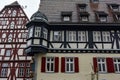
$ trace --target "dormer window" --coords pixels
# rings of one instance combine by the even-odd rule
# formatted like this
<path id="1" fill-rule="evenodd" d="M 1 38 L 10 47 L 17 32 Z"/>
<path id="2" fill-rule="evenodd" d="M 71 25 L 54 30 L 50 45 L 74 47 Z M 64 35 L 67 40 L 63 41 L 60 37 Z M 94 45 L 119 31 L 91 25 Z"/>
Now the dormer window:
<path id="1" fill-rule="evenodd" d="M 120 21 L 120 12 L 113 12 L 113 16 L 115 21 L 118 22 Z"/>
<path id="2" fill-rule="evenodd" d="M 89 13 L 87 12 L 80 12 L 80 21 L 87 22 L 85 21 L 89 21 Z"/>
<path id="3" fill-rule="evenodd" d="M 63 16 L 63 21 L 70 21 L 70 16 Z"/>
<path id="4" fill-rule="evenodd" d="M 61 13 L 62 21 L 66 22 L 70 22 L 71 21 L 72 13 L 73 12 L 63 12 Z"/>
<path id="5" fill-rule="evenodd" d="M 94 12 L 96 13 L 96 19 L 100 22 L 107 22 L 107 18 L 108 14 L 103 11 L 98 11 Z"/>
<path id="6" fill-rule="evenodd" d="M 100 22 L 106 22 L 107 21 L 107 17 L 105 16 L 101 16 L 100 18 Z"/>
<path id="7" fill-rule="evenodd" d="M 86 8 L 87 4 L 78 4 L 78 8 L 79 12 L 85 12 L 86 10 Z"/>
<path id="8" fill-rule="evenodd" d="M 119 11 L 119 4 L 109 4 L 107 5 L 111 8 L 110 9 L 116 12 L 117 11 Z"/>
<path id="9" fill-rule="evenodd" d="M 81 19 L 81 21 L 88 21 L 88 17 L 86 16 L 82 16 Z"/>

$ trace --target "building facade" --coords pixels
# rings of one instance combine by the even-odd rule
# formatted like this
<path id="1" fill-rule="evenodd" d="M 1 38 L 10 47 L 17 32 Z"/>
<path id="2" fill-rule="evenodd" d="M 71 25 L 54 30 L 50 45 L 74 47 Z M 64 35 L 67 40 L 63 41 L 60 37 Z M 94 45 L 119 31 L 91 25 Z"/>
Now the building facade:
<path id="1" fill-rule="evenodd" d="M 113 0 L 41 0 L 41 2 L 40 7 L 38 11 L 32 15 L 31 20 L 26 26 L 27 26 L 28 30 L 27 47 L 25 48 L 25 52 L 29 55 L 34 56 L 34 66 L 33 71 L 35 80 L 89 80 L 116 80 L 120 79 L 120 25 L 120 4 L 119 0 L 111 1 Z"/>
<path id="2" fill-rule="evenodd" d="M 25 25 L 29 20 L 25 13 L 17 1 L 16 1 L 9 5 L 6 5 L 0 12 L 0 80 L 26 80 L 31 78 L 30 75 L 30 63 L 31 57 L 27 57 L 25 53 L 24 54 L 24 49 L 26 46 L 26 42 L 27 34 L 28 30 L 26 29 Z"/>

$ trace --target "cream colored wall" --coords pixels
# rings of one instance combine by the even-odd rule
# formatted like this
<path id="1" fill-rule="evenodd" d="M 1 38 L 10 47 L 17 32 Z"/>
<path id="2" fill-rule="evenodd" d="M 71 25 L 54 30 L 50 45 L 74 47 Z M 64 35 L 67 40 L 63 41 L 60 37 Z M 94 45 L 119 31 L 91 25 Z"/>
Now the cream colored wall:
<path id="1" fill-rule="evenodd" d="M 93 57 L 119 57 L 120 55 L 118 54 L 104 54 L 100 53 L 92 54 L 94 53 L 90 54 L 92 53 L 86 53 L 82 54 L 78 53 L 69 53 L 71 54 L 67 53 L 68 54 L 62 53 L 49 53 L 45 54 L 40 54 L 36 55 L 36 58 L 38 62 L 36 63 L 38 63 L 36 67 L 37 71 L 37 74 L 34 75 L 37 75 L 37 79 L 35 80 L 91 80 L 91 72 L 93 72 L 91 64 L 92 66 L 93 64 Z M 46 56 L 51 57 L 59 57 L 59 72 L 57 73 L 41 73 L 41 57 L 44 57 L 42 56 L 48 57 Z M 61 57 L 79 57 L 79 73 L 61 73 Z M 99 80 L 105 80 L 103 79 L 108 80 L 120 80 L 120 74 L 110 73 L 106 74 L 99 74 Z"/>

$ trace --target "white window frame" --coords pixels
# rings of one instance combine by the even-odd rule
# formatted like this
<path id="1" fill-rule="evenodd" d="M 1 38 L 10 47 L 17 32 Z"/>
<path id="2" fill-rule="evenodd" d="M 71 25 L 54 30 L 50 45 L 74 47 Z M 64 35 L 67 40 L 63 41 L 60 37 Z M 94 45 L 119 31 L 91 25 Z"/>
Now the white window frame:
<path id="1" fill-rule="evenodd" d="M 106 31 L 103 31 L 102 34 L 103 42 L 111 42 L 110 32 Z"/>
<path id="2" fill-rule="evenodd" d="M 54 31 L 53 34 L 53 41 L 62 41 L 62 31 Z"/>
<path id="3" fill-rule="evenodd" d="M 67 31 L 67 36 L 66 34 L 67 38 L 67 41 L 76 41 L 76 31 Z"/>
<path id="4" fill-rule="evenodd" d="M 86 38 L 86 32 L 84 31 L 78 31 L 78 41 L 83 42 L 81 41 L 86 41 L 87 39 L 86 40 L 87 36 Z"/>
<path id="5" fill-rule="evenodd" d="M 115 71 L 116 73 L 120 73 L 120 58 L 114 58 L 114 65 Z"/>
<path id="6" fill-rule="evenodd" d="M 98 68 L 98 72 L 102 73 L 106 73 L 107 72 L 106 59 L 104 58 L 98 58 L 97 60 Z"/>
<path id="7" fill-rule="evenodd" d="M 75 65 L 74 61 L 74 58 L 72 57 L 66 57 L 65 60 L 65 72 L 75 72 L 75 68 L 74 63 Z"/>
<path id="8" fill-rule="evenodd" d="M 46 57 L 46 72 L 54 72 L 55 70 L 55 58 L 53 57 Z"/>
<path id="9" fill-rule="evenodd" d="M 35 27 L 34 37 L 41 37 L 41 27 Z"/>
<path id="10" fill-rule="evenodd" d="M 101 32 L 99 31 L 93 31 L 93 41 L 97 41 L 97 42 L 101 41 Z"/>

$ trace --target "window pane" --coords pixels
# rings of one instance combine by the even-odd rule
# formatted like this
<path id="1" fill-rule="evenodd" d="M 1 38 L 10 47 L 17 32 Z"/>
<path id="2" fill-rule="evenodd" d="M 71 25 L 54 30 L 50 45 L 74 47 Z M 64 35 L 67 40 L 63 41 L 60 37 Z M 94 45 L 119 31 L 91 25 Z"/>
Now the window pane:
<path id="1" fill-rule="evenodd" d="M 62 39 L 62 32 L 60 31 L 54 31 L 53 40 L 54 41 L 61 41 Z"/>

